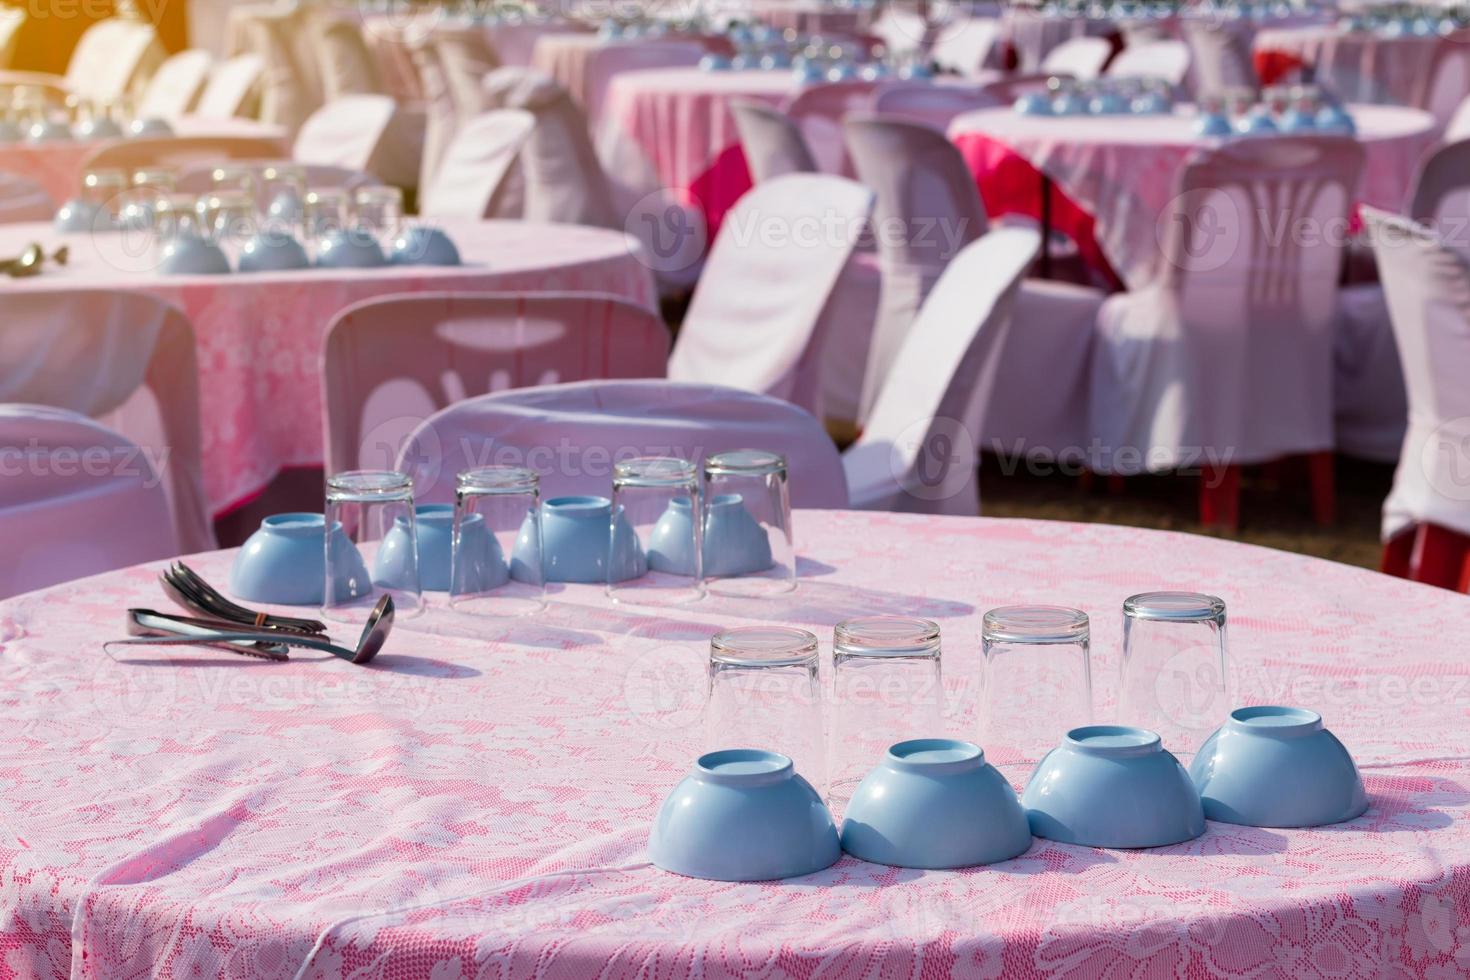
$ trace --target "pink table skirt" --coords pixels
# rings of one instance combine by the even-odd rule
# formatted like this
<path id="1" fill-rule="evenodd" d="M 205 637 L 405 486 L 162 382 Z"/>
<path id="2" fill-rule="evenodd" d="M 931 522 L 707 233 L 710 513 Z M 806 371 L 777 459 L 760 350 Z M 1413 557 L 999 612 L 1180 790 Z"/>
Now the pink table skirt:
<path id="1" fill-rule="evenodd" d="M 989 214 L 1018 213 L 1040 218 L 1042 173 L 1051 178 L 1054 188 L 1052 226 L 1076 240 L 1085 260 L 1133 290 L 1149 285 L 1160 271 L 1158 227 L 1174 195 L 1178 173 L 1205 141 L 1193 136 L 1191 116 L 1053 119 L 1021 116 L 1006 108 L 963 114 L 953 122 L 949 133 L 975 174 Z M 1367 160 L 1358 202 L 1395 211 L 1403 206 L 1420 159 L 1435 138 L 1434 119 L 1425 112 L 1401 107 L 1353 106 Z"/>
<path id="2" fill-rule="evenodd" d="M 0 936 L 7 973 L 23 977 L 226 976 L 245 978 L 640 978 L 1106 977 L 1463 978 L 1470 970 L 1470 760 L 1470 599 L 1338 564 L 1213 539 L 1096 525 L 799 511 L 795 537 L 807 576 L 792 596 L 764 601 L 707 599 L 668 616 L 611 605 L 598 587 L 567 586 L 541 616 L 502 624 L 455 615 L 439 604 L 399 625 L 372 669 L 301 651 L 273 665 L 206 650 L 100 647 L 121 633 L 124 606 L 167 607 L 150 567 L 134 569 L 0 603 L 6 697 L 0 705 L 5 816 L 0 828 Z M 826 642 L 839 619 L 888 611 L 932 618 L 943 628 L 948 735 L 974 738 L 982 612 L 1005 602 L 1062 602 L 1090 613 L 1098 720 L 1112 720 L 1124 596 L 1151 588 L 1205 589 L 1226 598 L 1239 702 L 1313 706 L 1357 756 L 1371 805 L 1351 823 L 1317 830 L 1266 830 L 1212 823 L 1197 841 L 1139 852 L 1035 842 L 1021 858 L 957 873 L 898 870 L 845 857 L 831 869 L 796 880 L 741 885 L 680 878 L 651 868 L 645 848 L 653 814 L 699 753 L 707 637 L 720 627 L 782 623 L 813 628 Z M 211 581 L 225 582 L 229 554 L 195 562 Z"/>
<path id="3" fill-rule="evenodd" d="M 586 291 L 609 293 L 652 307 L 656 302 L 651 276 L 636 243 L 620 233 L 583 227 L 512 222 L 464 222 L 445 225 L 468 265 L 455 269 L 319 270 L 285 274 L 167 277 L 154 271 L 152 254 L 128 258 L 119 235 L 60 236 L 43 224 L 0 225 L 0 256 L 17 255 L 30 241 L 71 245 L 71 264 L 64 270 L 0 285 L 0 305 L 6 291 L 96 287 L 146 290 L 179 306 L 192 321 L 199 350 L 205 493 L 216 514 L 229 509 L 264 487 L 283 467 L 323 463 L 323 419 L 320 360 L 323 341 L 332 317 L 349 305 L 374 296 L 427 290 Z"/>

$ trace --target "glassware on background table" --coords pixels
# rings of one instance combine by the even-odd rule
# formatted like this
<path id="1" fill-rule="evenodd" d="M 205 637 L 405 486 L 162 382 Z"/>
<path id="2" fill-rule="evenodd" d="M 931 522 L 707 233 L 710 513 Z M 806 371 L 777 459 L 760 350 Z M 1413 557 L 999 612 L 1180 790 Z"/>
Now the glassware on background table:
<path id="1" fill-rule="evenodd" d="M 704 466 L 703 505 L 703 573 L 710 593 L 739 596 L 766 595 L 790 591 L 797 587 L 787 464 L 784 456 L 761 450 L 736 450 L 708 456 Z"/>
<path id="2" fill-rule="evenodd" d="M 127 174 L 121 170 L 108 168 L 89 171 L 83 177 L 82 199 L 100 210 L 108 213 L 115 219 L 120 214 L 125 203 L 123 199 L 129 184 Z"/>
<path id="3" fill-rule="evenodd" d="M 1087 615 L 1078 609 L 1046 605 L 1013 605 L 988 610 L 982 619 L 982 681 L 980 703 L 980 741 L 989 760 L 1009 776 L 1020 778 L 1054 746 L 1068 730 L 1092 723 L 1092 688 L 1090 662 L 1090 624 Z"/>
<path id="4" fill-rule="evenodd" d="M 307 171 L 304 166 L 290 162 L 270 163 L 260 169 L 260 189 L 257 201 L 267 224 L 276 227 L 295 229 L 302 225 L 304 202 L 307 191 Z"/>
<path id="5" fill-rule="evenodd" d="M 228 164 L 215 167 L 211 173 L 211 190 L 216 193 L 242 193 L 253 203 L 257 184 L 257 172 L 254 166 L 239 164 Z"/>
<path id="6" fill-rule="evenodd" d="M 539 476 L 530 469 L 512 466 L 489 466 L 468 470 L 457 475 L 455 502 L 449 605 L 458 611 L 495 616 L 518 616 L 539 612 L 545 605 L 544 567 L 540 531 L 541 507 Z"/>
<path id="7" fill-rule="evenodd" d="M 1165 746 L 1181 758 L 1190 757 L 1207 734 L 1220 724 L 1232 708 L 1227 651 L 1225 603 L 1217 597 L 1198 593 L 1161 591 L 1134 595 L 1123 602 L 1124 636 L 1119 713 L 1122 723 L 1141 726 L 1159 733 Z"/>
<path id="8" fill-rule="evenodd" d="M 387 250 L 402 229 L 404 210 L 402 190 L 393 186 L 371 186 L 358 189 L 354 197 L 355 211 L 355 226 L 367 232 L 382 246 Z"/>
<path id="9" fill-rule="evenodd" d="M 890 746 L 906 740 L 943 735 L 943 695 L 940 630 L 936 623 L 924 619 L 890 616 L 875 616 L 847 620 L 834 627 L 831 741 L 828 754 L 831 780 L 829 798 L 834 807 L 847 802 L 864 776 L 881 761 Z"/>
<path id="10" fill-rule="evenodd" d="M 792 759 L 796 768 L 825 798 L 827 786 L 822 697 L 820 688 L 817 637 L 808 631 L 787 626 L 733 628 L 716 634 L 710 641 L 707 697 L 704 718 L 706 752 L 730 748 L 756 749 L 778 752 Z"/>
<path id="11" fill-rule="evenodd" d="M 234 267 L 238 267 L 240 254 L 246 243 L 255 235 L 255 213 L 252 197 L 242 190 L 210 193 L 198 199 L 196 206 L 202 235 L 221 249 Z"/>
<path id="12" fill-rule="evenodd" d="M 412 616 L 423 609 L 418 563 L 417 532 L 412 480 L 405 474 L 391 471 L 346 471 L 327 479 L 325 519 L 328 528 L 339 522 L 354 548 L 328 552 L 326 566 L 323 617 L 337 622 L 364 623 L 383 594 L 391 594 L 398 616 Z M 352 566 L 343 571 L 343 562 Z"/>
<path id="13" fill-rule="evenodd" d="M 615 527 L 620 515 L 632 528 L 646 560 L 647 573 L 634 578 L 608 581 L 607 595 L 616 601 L 648 605 L 673 605 L 697 600 L 704 595 L 702 560 L 702 522 L 696 518 L 700 511 L 699 478 L 695 465 L 689 460 L 672 457 L 639 457 L 619 462 L 614 466 L 612 508 Z M 613 541 L 614 551 L 620 543 Z"/>

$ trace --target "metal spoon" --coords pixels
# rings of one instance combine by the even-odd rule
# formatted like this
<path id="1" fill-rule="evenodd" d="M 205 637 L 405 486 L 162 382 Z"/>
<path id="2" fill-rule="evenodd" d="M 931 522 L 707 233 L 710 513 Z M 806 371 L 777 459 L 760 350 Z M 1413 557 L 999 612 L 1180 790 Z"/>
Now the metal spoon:
<path id="1" fill-rule="evenodd" d="M 122 645 L 262 644 L 268 647 L 292 647 L 319 650 L 356 664 L 364 664 L 376 657 L 393 626 L 394 607 L 390 596 L 384 595 L 370 613 L 355 649 L 338 646 L 318 637 L 276 632 L 259 631 L 253 632 L 211 629 L 199 626 L 200 621 L 186 617 L 171 616 L 141 609 L 129 609 L 129 630 L 136 638 L 113 642 Z M 146 629 L 151 632 L 143 636 L 136 636 L 135 629 Z"/>

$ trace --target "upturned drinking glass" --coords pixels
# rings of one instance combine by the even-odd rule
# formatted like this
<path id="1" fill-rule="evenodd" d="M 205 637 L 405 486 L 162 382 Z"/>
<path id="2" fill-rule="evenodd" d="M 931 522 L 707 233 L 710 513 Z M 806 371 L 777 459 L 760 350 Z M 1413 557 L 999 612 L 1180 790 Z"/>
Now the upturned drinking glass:
<path id="1" fill-rule="evenodd" d="M 513 466 L 486 466 L 465 471 L 457 475 L 451 565 L 450 606 L 458 611 L 490 616 L 522 616 L 542 610 L 545 592 L 540 524 L 541 519 L 539 476 L 530 469 Z"/>
<path id="2" fill-rule="evenodd" d="M 1161 591 L 1130 596 L 1123 604 L 1124 639 L 1119 707 L 1121 722 L 1158 731 L 1167 749 L 1182 757 L 1191 756 L 1201 741 L 1222 722 L 1233 706 L 1227 650 L 1225 602 L 1216 596 L 1187 592 Z"/>
<path id="3" fill-rule="evenodd" d="M 690 460 L 672 457 L 639 457 L 617 463 L 614 468 L 607 595 L 616 601 L 647 605 L 670 605 L 696 601 L 704 595 L 698 472 Z M 644 574 L 623 577 L 634 564 Z M 632 547 L 639 552 L 631 558 L 624 553 Z"/>
<path id="4" fill-rule="evenodd" d="M 1058 744 L 1067 731 L 1092 722 L 1092 691 L 1089 617 L 1079 609 L 1046 605 L 1013 605 L 988 610 L 982 620 L 982 683 L 980 703 L 980 741 L 988 758 L 1008 775 L 1022 774 Z"/>
<path id="5" fill-rule="evenodd" d="M 347 542 L 334 542 L 331 534 L 327 536 L 324 617 L 338 622 L 363 623 L 384 594 L 391 595 L 399 617 L 412 616 L 423 609 L 418 559 L 417 531 L 412 480 L 399 472 L 358 470 L 336 474 L 327 480 L 325 523 L 330 530 L 339 524 Z"/>
<path id="6" fill-rule="evenodd" d="M 763 626 L 728 629 L 713 636 L 710 642 L 707 698 L 704 719 L 706 752 L 726 748 L 755 748 L 778 752 L 792 758 L 796 769 L 824 796 L 827 789 L 822 700 L 819 676 L 818 638 L 808 631 L 789 627 Z"/>
<path id="7" fill-rule="evenodd" d="M 784 455 L 760 450 L 743 449 L 711 455 L 705 460 L 703 494 L 703 570 L 709 592 L 723 595 L 754 596 L 788 592 L 796 587 L 796 576 L 787 463 Z"/>

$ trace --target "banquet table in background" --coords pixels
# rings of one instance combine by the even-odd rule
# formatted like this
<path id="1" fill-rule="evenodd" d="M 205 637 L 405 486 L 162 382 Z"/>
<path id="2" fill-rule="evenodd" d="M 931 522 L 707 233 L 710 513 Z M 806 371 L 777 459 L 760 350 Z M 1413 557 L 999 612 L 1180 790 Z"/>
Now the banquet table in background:
<path id="1" fill-rule="evenodd" d="M 713 598 L 666 613 L 610 604 L 599 587 L 567 586 L 540 616 L 500 622 L 455 615 L 440 603 L 399 625 L 370 669 L 303 651 L 283 665 L 182 648 L 101 648 L 102 639 L 123 634 L 123 608 L 163 604 L 153 567 L 125 570 L 0 603 L 6 808 L 0 834 L 6 968 L 22 976 L 434 977 L 941 977 L 1463 977 L 1470 968 L 1470 769 L 1470 598 L 1343 565 L 1214 539 L 1102 525 L 798 510 L 794 525 L 802 579 L 795 594 L 767 600 Z M 1151 588 L 1203 589 L 1225 597 L 1239 703 L 1297 703 L 1315 708 L 1358 758 L 1371 804 L 1364 817 L 1330 828 L 1275 831 L 1214 823 L 1194 842 L 1136 852 L 1036 842 L 1021 857 L 988 867 L 946 872 L 891 869 L 846 857 L 827 871 L 781 882 L 725 883 L 676 877 L 649 866 L 645 843 L 658 806 L 699 754 L 708 636 L 720 627 L 788 623 L 829 635 L 834 622 L 856 615 L 903 612 L 941 624 L 949 735 L 973 738 L 982 612 L 1010 602 L 1063 602 L 1089 612 L 1101 719 L 1111 719 L 1124 596 Z M 223 583 L 231 556 L 221 552 L 193 563 L 209 579 Z"/>
<path id="2" fill-rule="evenodd" d="M 198 351 L 205 496 L 215 514 L 223 512 L 267 485 L 286 466 L 323 463 L 323 416 L 320 362 L 323 340 L 332 317 L 349 305 L 375 296 L 428 290 L 583 291 L 607 293 L 654 308 L 654 285 L 637 243 L 621 233 L 587 227 L 498 221 L 441 223 L 459 247 L 467 265 L 451 268 L 414 267 L 204 276 L 167 276 L 156 271 L 156 255 L 118 234 L 61 236 L 45 224 L 0 224 L 0 255 L 16 255 L 30 242 L 70 245 L 70 264 L 37 277 L 0 283 L 0 306 L 17 291 L 68 291 L 86 287 L 145 291 L 178 305 L 193 323 Z"/>
<path id="3" fill-rule="evenodd" d="M 544 35 L 536 41 L 530 65 L 560 83 L 587 112 L 590 125 L 595 126 L 611 80 L 622 74 L 639 70 L 650 63 L 660 68 L 678 61 L 659 61 L 661 53 L 668 57 L 687 57 L 686 65 L 696 64 L 705 45 L 704 39 L 678 35 L 623 40 L 606 38 L 590 33 L 554 33 Z M 594 55 L 603 63 L 593 70 Z"/>
<path id="4" fill-rule="evenodd" d="M 1175 193 L 1177 175 L 1195 151 L 1220 142 L 1195 136 L 1192 117 L 1186 109 L 1170 117 L 1069 117 L 1064 119 L 1021 115 L 1006 107 L 966 113 L 954 119 L 948 132 L 976 176 L 988 210 L 993 215 L 1012 212 L 1041 217 L 1042 173 L 1054 183 L 1052 226 L 1077 240 L 1083 258 L 1095 266 L 1100 258 L 1132 290 L 1152 283 L 1162 263 L 1159 226 Z M 1430 114 L 1406 107 L 1351 106 L 1367 160 L 1357 202 L 1396 211 L 1403 206 L 1421 157 L 1436 138 L 1436 126 Z"/>
<path id="5" fill-rule="evenodd" d="M 58 140 L 60 141 L 0 143 L 0 171 L 16 173 L 39 181 L 57 204 L 77 196 L 81 186 L 84 163 L 101 147 L 112 141 L 100 140 Z M 279 141 L 281 157 L 290 156 L 283 128 L 247 119 L 209 119 L 194 117 L 182 117 L 171 121 L 176 136 L 184 137 L 221 138 L 253 138 Z"/>

